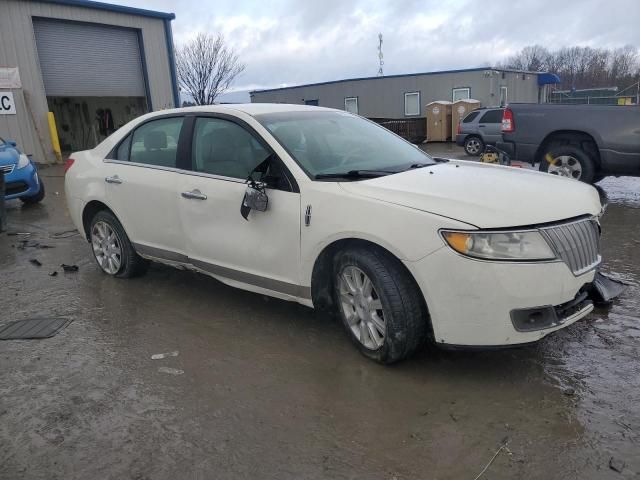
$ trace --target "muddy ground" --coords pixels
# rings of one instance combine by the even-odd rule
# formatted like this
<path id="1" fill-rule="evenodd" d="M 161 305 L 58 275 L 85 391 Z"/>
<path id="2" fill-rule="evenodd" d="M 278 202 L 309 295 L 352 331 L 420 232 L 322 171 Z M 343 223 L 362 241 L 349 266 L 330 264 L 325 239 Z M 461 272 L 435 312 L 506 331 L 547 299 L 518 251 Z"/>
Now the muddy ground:
<path id="1" fill-rule="evenodd" d="M 640 179 L 608 179 L 600 183 L 610 202 L 603 222 L 603 270 L 631 284 L 628 290 L 610 309 L 601 309 L 532 347 L 477 353 L 425 350 L 409 361 L 390 367 L 378 366 L 357 353 L 338 323 L 301 306 L 230 288 L 208 277 L 155 265 L 143 279 L 117 280 L 101 274 L 82 238 L 75 233 L 65 210 L 62 171 L 58 167 L 42 170 L 49 194 L 41 205 L 26 208 L 16 201 L 8 205 L 9 230 L 30 236 L 0 234 L 0 324 L 19 319 L 48 316 L 66 317 L 74 321 L 57 336 L 41 341 L 0 341 L 0 479 L 216 479 L 239 478 L 294 479 L 474 479 L 505 442 L 482 479 L 639 478 L 640 469 Z M 60 263 L 78 264 L 78 273 L 62 273 Z M 30 241 L 24 249 L 17 248 L 21 239 Z M 41 267 L 29 263 L 38 258 Z"/>

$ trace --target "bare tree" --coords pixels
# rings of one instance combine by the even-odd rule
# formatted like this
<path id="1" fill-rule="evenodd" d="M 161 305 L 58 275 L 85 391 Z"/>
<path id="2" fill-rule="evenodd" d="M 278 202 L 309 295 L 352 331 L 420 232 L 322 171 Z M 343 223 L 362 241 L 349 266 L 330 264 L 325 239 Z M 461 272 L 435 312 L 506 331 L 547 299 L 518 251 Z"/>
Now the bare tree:
<path id="1" fill-rule="evenodd" d="M 591 88 L 616 86 L 624 88 L 633 83 L 637 82 L 640 75 L 640 56 L 636 47 L 628 46 L 612 50 L 587 47 L 564 47 L 553 51 L 549 51 L 538 45 L 526 47 L 516 54 L 508 58 L 501 66 L 520 70 L 539 71 L 546 71 L 558 74 L 562 81 L 560 88 L 568 89 L 573 88 Z"/>
<path id="2" fill-rule="evenodd" d="M 214 35 L 200 32 L 193 40 L 177 49 L 176 56 L 176 67 L 180 85 L 193 99 L 196 105 L 208 105 L 213 104 L 218 96 L 228 90 L 236 77 L 245 70 L 245 65 L 240 62 L 233 49 L 227 46 L 222 35 Z"/>

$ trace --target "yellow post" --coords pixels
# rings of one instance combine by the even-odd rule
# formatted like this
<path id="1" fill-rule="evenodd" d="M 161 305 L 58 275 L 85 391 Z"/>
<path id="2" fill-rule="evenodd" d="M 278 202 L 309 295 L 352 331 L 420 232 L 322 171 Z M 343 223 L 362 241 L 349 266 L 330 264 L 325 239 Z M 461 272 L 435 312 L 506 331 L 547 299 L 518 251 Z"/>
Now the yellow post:
<path id="1" fill-rule="evenodd" d="M 50 136 L 51 136 L 52 146 L 58 163 L 62 162 L 62 157 L 59 139 L 57 132 L 56 124 L 55 119 L 53 112 L 48 112 L 48 121 Z"/>

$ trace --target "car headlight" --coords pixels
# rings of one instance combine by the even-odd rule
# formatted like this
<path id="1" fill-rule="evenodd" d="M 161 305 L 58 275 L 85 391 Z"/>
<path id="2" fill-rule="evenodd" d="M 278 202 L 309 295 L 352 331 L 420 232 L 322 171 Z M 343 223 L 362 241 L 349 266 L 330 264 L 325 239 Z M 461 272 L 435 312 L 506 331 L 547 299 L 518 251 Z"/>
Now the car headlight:
<path id="1" fill-rule="evenodd" d="M 29 165 L 30 161 L 26 154 L 20 154 L 19 159 L 17 166 L 17 169 L 20 169 L 25 167 Z"/>
<path id="2" fill-rule="evenodd" d="M 537 231 L 472 232 L 464 231 L 441 231 L 442 235 L 447 244 L 457 252 L 463 255 L 476 258 L 490 260 L 516 261 L 552 260 L 558 258 L 542 235 Z"/>

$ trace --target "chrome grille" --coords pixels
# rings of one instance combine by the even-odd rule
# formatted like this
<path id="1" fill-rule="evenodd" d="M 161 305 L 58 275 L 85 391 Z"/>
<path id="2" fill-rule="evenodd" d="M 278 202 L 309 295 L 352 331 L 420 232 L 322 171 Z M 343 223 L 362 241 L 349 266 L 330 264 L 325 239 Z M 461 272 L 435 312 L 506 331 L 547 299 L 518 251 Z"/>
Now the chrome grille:
<path id="1" fill-rule="evenodd" d="M 597 223 L 593 218 L 540 229 L 542 233 L 560 258 L 564 261 L 571 270 L 574 275 L 579 275 L 592 269 L 600 263 L 601 259 L 599 252 L 599 228 Z"/>
<path id="2" fill-rule="evenodd" d="M 1 171 L 6 175 L 11 174 L 14 168 L 14 165 L 3 165 L 5 166 L 0 166 L 0 171 Z"/>

